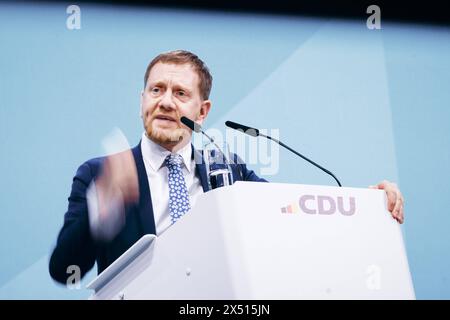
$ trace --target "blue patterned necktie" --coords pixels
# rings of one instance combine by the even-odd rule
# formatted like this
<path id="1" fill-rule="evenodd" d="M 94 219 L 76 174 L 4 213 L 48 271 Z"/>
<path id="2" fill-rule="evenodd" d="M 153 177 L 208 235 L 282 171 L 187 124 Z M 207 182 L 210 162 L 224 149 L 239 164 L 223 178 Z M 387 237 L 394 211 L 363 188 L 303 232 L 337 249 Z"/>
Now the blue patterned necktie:
<path id="1" fill-rule="evenodd" d="M 183 160 L 181 156 L 182 155 L 172 154 L 167 157 L 165 161 L 168 168 L 169 197 L 169 212 L 172 223 L 174 223 L 190 209 L 189 196 L 186 184 L 182 170 L 182 164 Z"/>

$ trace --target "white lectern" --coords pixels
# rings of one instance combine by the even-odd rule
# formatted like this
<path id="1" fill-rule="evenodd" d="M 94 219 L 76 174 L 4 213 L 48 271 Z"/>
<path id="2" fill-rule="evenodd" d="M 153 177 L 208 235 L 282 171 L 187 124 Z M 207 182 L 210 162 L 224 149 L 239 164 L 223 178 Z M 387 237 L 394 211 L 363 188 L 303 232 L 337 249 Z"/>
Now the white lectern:
<path id="1" fill-rule="evenodd" d="M 245 182 L 237 182 L 233 185 L 213 190 L 200 196 L 192 210 L 160 236 L 146 235 L 88 285 L 95 292 L 90 299 L 414 299 L 415 297 L 400 227 L 387 210 L 385 192 L 381 190 L 288 184 Z"/>

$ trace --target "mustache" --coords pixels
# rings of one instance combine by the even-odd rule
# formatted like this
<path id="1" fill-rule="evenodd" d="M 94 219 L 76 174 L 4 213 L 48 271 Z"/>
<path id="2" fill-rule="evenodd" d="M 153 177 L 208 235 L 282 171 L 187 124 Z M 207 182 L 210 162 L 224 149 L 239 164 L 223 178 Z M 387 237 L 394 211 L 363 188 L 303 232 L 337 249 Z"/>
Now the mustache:
<path id="1" fill-rule="evenodd" d="M 180 121 L 181 116 L 177 113 L 170 113 L 158 112 L 154 112 L 154 113 L 150 115 L 150 120 L 153 120 L 159 117 L 164 117 L 177 122 L 179 124 L 181 123 L 181 119 Z"/>

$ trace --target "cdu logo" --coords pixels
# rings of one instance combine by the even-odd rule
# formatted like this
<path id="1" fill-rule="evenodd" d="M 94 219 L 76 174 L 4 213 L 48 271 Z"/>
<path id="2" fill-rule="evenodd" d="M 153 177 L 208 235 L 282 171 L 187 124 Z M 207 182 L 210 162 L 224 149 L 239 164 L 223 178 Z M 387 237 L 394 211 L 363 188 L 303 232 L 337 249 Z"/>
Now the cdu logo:
<path id="1" fill-rule="evenodd" d="M 350 216 L 354 214 L 356 210 L 355 197 L 345 197 L 339 196 L 335 198 L 325 195 L 302 195 L 297 202 L 281 208 L 281 213 L 286 214 L 293 214 L 301 212 L 308 214 L 314 214 L 329 215 L 334 214 L 338 212 L 345 216 Z"/>

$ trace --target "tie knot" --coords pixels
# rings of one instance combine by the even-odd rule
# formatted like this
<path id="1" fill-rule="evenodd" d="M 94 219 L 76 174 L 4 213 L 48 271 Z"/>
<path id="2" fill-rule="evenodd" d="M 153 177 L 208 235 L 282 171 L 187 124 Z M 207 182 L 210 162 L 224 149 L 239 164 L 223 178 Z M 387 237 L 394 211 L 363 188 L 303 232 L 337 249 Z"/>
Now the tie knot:
<path id="1" fill-rule="evenodd" d="M 165 161 L 166 161 L 166 163 L 169 167 L 172 166 L 181 166 L 183 159 L 181 155 L 177 154 L 171 154 L 169 155 L 168 155 Z"/>

